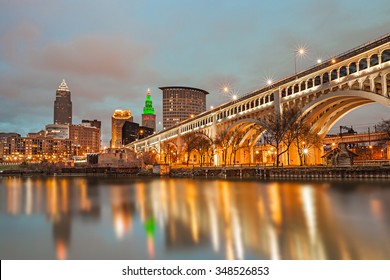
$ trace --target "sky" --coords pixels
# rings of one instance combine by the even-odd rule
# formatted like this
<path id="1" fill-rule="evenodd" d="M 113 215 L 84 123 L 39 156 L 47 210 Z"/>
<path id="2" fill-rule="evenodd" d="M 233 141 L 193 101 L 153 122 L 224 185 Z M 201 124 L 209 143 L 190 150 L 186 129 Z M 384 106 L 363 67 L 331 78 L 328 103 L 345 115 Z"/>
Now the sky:
<path id="1" fill-rule="evenodd" d="M 390 2 L 386 0 L 333 0 L 323 1 L 301 0 L 280 1 L 262 0 L 213 0 L 167 0 L 163 1 L 141 0 L 104 1 L 98 0 L 30 0 L 0 0 L 0 132 L 17 132 L 24 136 L 29 132 L 36 132 L 53 122 L 53 109 L 56 89 L 64 78 L 72 94 L 74 124 L 81 123 L 81 119 L 97 119 L 102 121 L 102 135 L 103 145 L 107 145 L 111 137 L 111 115 L 115 109 L 130 109 L 136 122 L 140 122 L 146 95 L 149 87 L 159 123 L 162 113 L 162 95 L 159 87 L 176 85 L 201 88 L 211 93 L 207 97 L 207 107 L 216 106 L 229 101 L 229 97 L 221 90 L 226 83 L 236 95 L 244 95 L 265 85 L 268 78 L 277 80 L 294 73 L 295 49 L 304 45 L 308 53 L 297 61 L 297 70 L 301 71 L 314 64 L 318 58 L 325 59 L 351 49 L 390 32 Z M 337 124 L 352 125 L 359 131 L 384 119 L 390 118 L 390 109 L 380 105 L 367 105 L 348 114 Z"/>

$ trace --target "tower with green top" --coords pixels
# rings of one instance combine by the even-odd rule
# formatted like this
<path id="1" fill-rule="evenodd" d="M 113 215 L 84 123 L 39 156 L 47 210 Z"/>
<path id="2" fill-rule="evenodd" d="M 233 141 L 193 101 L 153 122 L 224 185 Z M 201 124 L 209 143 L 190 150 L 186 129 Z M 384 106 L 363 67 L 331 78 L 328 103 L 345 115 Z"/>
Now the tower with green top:
<path id="1" fill-rule="evenodd" d="M 155 131 L 156 131 L 156 117 L 154 109 L 152 105 L 152 102 L 150 93 L 150 89 L 148 87 L 147 97 L 146 95 L 145 105 L 143 109 L 142 120 L 142 126 L 146 127 L 151 128 Z"/>

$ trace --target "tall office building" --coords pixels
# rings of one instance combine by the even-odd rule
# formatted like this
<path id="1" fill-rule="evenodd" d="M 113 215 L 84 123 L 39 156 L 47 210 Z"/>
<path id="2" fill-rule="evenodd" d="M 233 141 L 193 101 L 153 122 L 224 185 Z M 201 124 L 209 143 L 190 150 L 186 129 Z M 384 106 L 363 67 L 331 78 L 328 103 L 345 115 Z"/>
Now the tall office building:
<path id="1" fill-rule="evenodd" d="M 54 102 L 54 124 L 65 124 L 69 125 L 72 124 L 72 110 L 71 93 L 64 79 L 59 86 L 56 92 L 56 98 Z"/>
<path id="2" fill-rule="evenodd" d="M 112 131 L 111 148 L 119 148 L 123 146 L 122 141 L 122 130 L 123 126 L 126 121 L 133 122 L 133 117 L 130 111 L 131 110 L 115 110 L 115 111 L 112 117 Z"/>
<path id="3" fill-rule="evenodd" d="M 147 127 L 153 129 L 153 131 L 156 131 L 156 117 L 155 112 L 153 107 L 150 93 L 150 89 L 148 87 L 147 97 L 146 95 L 145 105 L 143 109 L 142 120 L 142 126 Z"/>
<path id="4" fill-rule="evenodd" d="M 159 87 L 163 92 L 163 128 L 165 129 L 174 126 L 180 122 L 206 111 L 206 95 L 209 94 L 207 91 L 201 89 L 189 87 L 171 86 L 169 87 Z"/>

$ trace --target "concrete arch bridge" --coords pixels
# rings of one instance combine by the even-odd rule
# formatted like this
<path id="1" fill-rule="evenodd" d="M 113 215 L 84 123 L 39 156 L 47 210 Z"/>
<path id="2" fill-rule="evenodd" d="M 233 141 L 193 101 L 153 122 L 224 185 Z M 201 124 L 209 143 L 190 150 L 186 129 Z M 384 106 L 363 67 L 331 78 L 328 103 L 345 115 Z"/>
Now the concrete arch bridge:
<path id="1" fill-rule="evenodd" d="M 379 103 L 390 108 L 390 33 L 375 40 L 341 54 L 308 69 L 285 78 L 267 86 L 254 91 L 238 99 L 221 105 L 180 123 L 175 126 L 143 139 L 130 143 L 127 147 L 133 149 L 139 153 L 152 152 L 157 155 L 157 160 L 161 163 L 180 163 L 199 164 L 203 159 L 203 163 L 213 165 L 234 164 L 272 163 L 275 158 L 273 148 L 259 145 L 259 141 L 265 130 L 264 122 L 271 115 L 282 114 L 299 107 L 301 115 L 310 126 L 312 133 L 323 139 L 332 126 L 342 117 L 355 109 L 368 104 Z M 188 140 L 195 133 L 213 142 L 212 149 L 205 154 L 200 153 L 197 149 L 189 149 Z M 321 164 L 323 152 L 321 147 L 309 147 L 307 164 Z M 287 158 L 286 152 L 280 160 L 285 164 L 298 164 L 296 157 Z M 292 146 L 290 155 L 296 154 Z"/>

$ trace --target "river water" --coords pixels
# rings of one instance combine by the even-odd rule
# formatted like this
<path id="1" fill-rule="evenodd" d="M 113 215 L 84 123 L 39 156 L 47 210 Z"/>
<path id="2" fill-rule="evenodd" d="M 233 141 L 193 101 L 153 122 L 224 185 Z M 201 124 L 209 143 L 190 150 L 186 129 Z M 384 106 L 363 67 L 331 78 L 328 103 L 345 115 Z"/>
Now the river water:
<path id="1" fill-rule="evenodd" d="M 62 177 L 0 177 L 0 259 L 218 259 L 390 259 L 390 183 L 377 181 L 343 182 L 332 181 L 328 182 L 275 182 L 252 180 L 217 180 L 193 179 L 150 178 Z"/>

